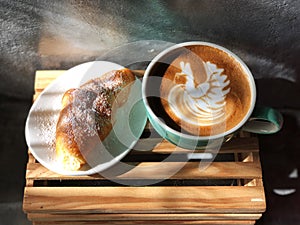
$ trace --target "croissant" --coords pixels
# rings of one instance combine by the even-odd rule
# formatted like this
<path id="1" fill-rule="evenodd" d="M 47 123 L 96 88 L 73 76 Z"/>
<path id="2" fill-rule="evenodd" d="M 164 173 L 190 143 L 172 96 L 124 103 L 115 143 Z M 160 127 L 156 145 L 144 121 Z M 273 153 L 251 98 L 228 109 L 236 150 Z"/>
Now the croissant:
<path id="1" fill-rule="evenodd" d="M 75 170 L 79 170 L 86 162 L 84 155 L 89 154 L 100 140 L 104 140 L 112 129 L 113 123 L 111 120 L 112 106 L 113 104 L 117 104 L 117 108 L 121 106 L 125 103 L 129 93 L 129 88 L 126 88 L 117 99 L 116 103 L 116 97 L 124 87 L 128 85 L 135 80 L 135 77 L 129 69 L 121 69 L 108 72 L 99 78 L 93 79 L 82 85 L 79 88 L 71 89 L 65 92 L 62 98 L 62 106 L 56 127 L 56 153 L 57 161 L 62 165 L 64 169 L 73 171 Z"/>

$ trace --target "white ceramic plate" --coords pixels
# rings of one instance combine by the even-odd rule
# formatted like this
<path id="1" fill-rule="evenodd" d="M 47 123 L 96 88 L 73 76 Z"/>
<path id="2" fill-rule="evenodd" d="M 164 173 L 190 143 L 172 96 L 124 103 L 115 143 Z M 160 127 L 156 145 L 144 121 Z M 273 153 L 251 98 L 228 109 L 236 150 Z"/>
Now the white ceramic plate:
<path id="1" fill-rule="evenodd" d="M 65 171 L 62 167 L 56 160 L 55 151 L 55 135 L 56 125 L 61 107 L 61 99 L 65 91 L 71 88 L 75 88 L 92 79 L 101 76 L 107 72 L 124 68 L 114 63 L 103 61 L 95 61 L 81 64 L 70 69 L 63 74 L 54 81 L 41 93 L 32 106 L 26 122 L 25 133 L 26 140 L 30 150 L 34 157 L 45 167 L 57 173 L 67 175 L 90 175 L 105 170 L 121 160 L 130 150 L 136 143 L 143 131 L 147 118 L 145 109 L 141 100 L 141 82 L 137 79 L 131 87 L 129 96 L 126 102 L 121 109 L 116 111 L 114 118 L 116 118 L 113 129 L 103 143 L 107 151 L 102 151 L 89 156 L 87 165 L 83 166 L 79 171 Z"/>

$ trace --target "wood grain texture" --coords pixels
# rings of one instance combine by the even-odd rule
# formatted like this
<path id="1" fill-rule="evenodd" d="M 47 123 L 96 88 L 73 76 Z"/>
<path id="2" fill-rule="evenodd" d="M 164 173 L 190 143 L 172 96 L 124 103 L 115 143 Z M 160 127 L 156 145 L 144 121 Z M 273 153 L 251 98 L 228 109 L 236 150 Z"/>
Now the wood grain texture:
<path id="1" fill-rule="evenodd" d="M 256 220 L 260 218 L 266 207 L 262 175 L 259 154 L 259 146 L 257 138 L 244 133 L 223 144 L 220 149 L 197 150 L 193 151 L 179 148 L 157 136 L 152 136 L 154 130 L 149 122 L 145 128 L 146 134 L 151 134 L 150 138 L 146 136 L 140 139 L 137 144 L 124 160 L 126 164 L 135 165 L 132 169 L 117 175 L 114 179 L 119 180 L 149 180 L 153 179 L 182 180 L 217 180 L 233 179 L 237 181 L 235 186 L 204 185 L 200 186 L 186 186 L 184 182 L 179 185 L 163 185 L 157 184 L 153 186 L 124 186 L 111 184 L 107 186 L 85 184 L 81 186 L 80 182 L 102 182 L 108 179 L 98 174 L 90 176 L 66 176 L 57 174 L 45 168 L 35 160 L 30 153 L 26 172 L 26 186 L 24 192 L 23 210 L 28 214 L 28 218 L 36 225 L 59 224 L 63 225 L 70 224 L 74 225 L 85 224 L 228 224 L 254 224 Z M 193 153 L 210 153 L 220 155 L 234 155 L 223 161 L 214 161 L 204 170 L 199 169 L 199 160 L 186 162 L 181 158 Z M 36 71 L 35 98 L 56 78 L 65 71 Z M 167 157 L 171 155 L 177 156 L 170 162 L 161 162 L 159 157 Z M 65 181 L 79 182 L 79 186 L 73 185 L 66 186 L 58 184 Z M 55 185 L 47 186 L 49 181 L 56 181 Z M 138 71 L 140 77 L 143 71 Z M 41 181 L 43 185 L 36 184 Z"/>
<path id="2" fill-rule="evenodd" d="M 68 212 L 111 213 L 182 213 L 193 212 L 197 213 L 202 212 L 229 213 L 262 213 L 265 208 L 263 187 L 227 186 L 221 188 L 217 186 L 191 187 L 182 186 L 172 187 L 146 187 L 52 187 L 26 187 L 24 195 L 24 208 L 25 212 L 39 212 L 52 213 L 59 212 L 64 213 Z"/>
<path id="3" fill-rule="evenodd" d="M 28 213 L 28 219 L 36 221 L 109 221 L 113 220 L 118 221 L 125 221 L 129 218 L 133 221 L 143 220 L 146 221 L 171 220 L 183 221 L 186 220 L 230 220 L 228 221 L 237 220 L 255 220 L 261 217 L 261 214 L 235 214 L 229 213 L 225 214 L 225 213 L 221 214 L 213 213 L 190 213 L 170 214 L 166 213 L 162 214 L 146 213 L 148 214 L 136 214 L 132 213 L 128 214 L 121 213 L 117 214 L 113 213 L 107 214 L 104 213 L 100 214 L 61 214 L 63 213 L 56 214 L 34 213 Z"/>
<path id="4" fill-rule="evenodd" d="M 116 176 L 115 179 L 249 179 L 262 178 L 260 164 L 249 162 L 213 162 L 204 170 L 199 167 L 199 162 L 137 162 L 133 169 Z M 91 176 L 66 176 L 57 174 L 49 170 L 37 163 L 29 163 L 27 166 L 27 173 L 26 175 L 27 179 L 41 180 L 74 179 L 78 180 L 87 179 L 107 179 L 99 174 Z"/>
<path id="5" fill-rule="evenodd" d="M 202 150 L 196 150 L 193 152 L 202 152 L 223 153 L 247 152 L 257 152 L 258 150 L 258 141 L 256 137 L 248 137 L 246 138 L 235 138 L 226 143 L 225 143 L 221 146 L 220 150 L 214 148 Z M 187 153 L 191 152 L 191 150 L 180 148 L 170 143 L 165 140 L 158 142 L 158 140 L 148 139 L 144 141 L 146 142 L 152 142 L 153 146 L 155 144 L 153 142 L 157 141 L 157 143 L 153 149 L 152 151 L 154 152 L 167 154 L 168 153 L 180 153 L 184 152 Z M 144 143 L 144 146 L 148 144 Z M 151 144 L 149 143 L 148 143 L 149 146 Z"/>

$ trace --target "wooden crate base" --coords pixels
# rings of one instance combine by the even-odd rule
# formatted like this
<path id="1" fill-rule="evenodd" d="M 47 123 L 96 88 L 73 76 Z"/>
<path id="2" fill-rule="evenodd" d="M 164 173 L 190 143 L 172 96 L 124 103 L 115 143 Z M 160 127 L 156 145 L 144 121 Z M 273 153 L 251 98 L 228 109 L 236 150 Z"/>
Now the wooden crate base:
<path id="1" fill-rule="evenodd" d="M 265 209 L 265 199 L 259 155 L 259 148 L 257 138 L 251 137 L 247 134 L 242 134 L 223 145 L 214 161 L 205 169 L 199 167 L 201 161 L 196 159 L 184 160 L 190 154 L 189 150 L 179 149 L 155 135 L 155 131 L 148 125 L 137 145 L 138 149 L 152 149 L 147 151 L 132 150 L 121 162 L 136 166 L 132 169 L 117 175 L 111 180 L 100 174 L 89 176 L 63 176 L 49 171 L 36 161 L 29 152 L 26 177 L 27 182 L 24 193 L 23 208 L 32 222 L 37 225 L 54 224 L 186 224 L 254 224 L 256 220 L 260 218 Z M 62 72 L 49 71 L 36 73 L 36 96 L 54 79 Z M 177 156 L 168 162 L 161 162 L 171 154 Z M 169 177 L 169 171 L 179 170 Z M 204 152 L 215 154 L 214 149 Z M 151 185 L 143 185 L 147 181 L 151 181 Z M 198 150 L 194 153 L 204 153 Z M 128 182 L 132 185 L 123 185 Z M 151 139 L 147 136 L 151 133 Z"/>

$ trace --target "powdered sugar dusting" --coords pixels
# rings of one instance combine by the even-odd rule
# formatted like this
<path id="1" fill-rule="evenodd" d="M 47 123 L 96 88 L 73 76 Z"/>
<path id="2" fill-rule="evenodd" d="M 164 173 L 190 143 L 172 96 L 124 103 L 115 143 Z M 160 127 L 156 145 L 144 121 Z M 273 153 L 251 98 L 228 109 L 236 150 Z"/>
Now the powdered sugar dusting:
<path id="1" fill-rule="evenodd" d="M 105 127 L 112 125 L 111 117 L 112 113 L 112 105 L 120 89 L 124 82 L 124 80 L 120 78 L 123 74 L 118 71 L 112 71 L 105 76 L 91 80 L 71 92 L 72 96 L 72 100 L 66 108 L 68 110 L 63 117 L 68 120 L 67 123 L 71 124 L 71 131 L 74 136 L 75 141 L 81 150 L 88 151 L 91 146 L 91 142 L 99 142 L 99 137 L 103 134 Z"/>
<path id="2" fill-rule="evenodd" d="M 51 153 L 54 153 L 55 149 L 55 144 L 56 124 L 58 119 L 58 115 L 57 111 L 53 110 L 54 111 L 49 111 L 37 110 L 38 114 L 35 118 L 35 122 L 36 126 L 33 128 L 36 132 L 40 142 L 46 144 Z M 49 154 L 49 158 L 51 154 Z"/>
<path id="3" fill-rule="evenodd" d="M 75 134 L 78 134 L 74 136 L 82 137 L 91 136 L 97 135 L 95 124 L 95 119 L 94 112 L 92 109 L 93 102 L 94 100 L 97 96 L 94 92 L 82 89 L 77 89 L 71 94 L 73 94 L 73 98 L 72 107 L 67 108 L 69 110 L 68 114 L 70 114 L 68 117 L 69 121 L 72 125 L 72 129 Z"/>

